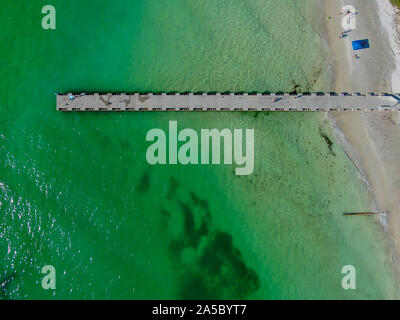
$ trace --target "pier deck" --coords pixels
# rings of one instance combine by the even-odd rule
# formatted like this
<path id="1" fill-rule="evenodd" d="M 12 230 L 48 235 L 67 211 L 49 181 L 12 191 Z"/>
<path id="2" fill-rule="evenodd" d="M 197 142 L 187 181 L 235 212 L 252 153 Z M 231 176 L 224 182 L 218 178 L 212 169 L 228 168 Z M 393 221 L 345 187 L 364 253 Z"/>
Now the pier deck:
<path id="1" fill-rule="evenodd" d="M 400 94 L 353 94 L 343 93 L 339 94 L 333 93 L 278 94 L 248 93 L 166 93 L 135 93 L 129 94 L 121 93 L 117 94 L 81 93 L 57 94 L 57 110 L 62 111 L 400 111 Z"/>

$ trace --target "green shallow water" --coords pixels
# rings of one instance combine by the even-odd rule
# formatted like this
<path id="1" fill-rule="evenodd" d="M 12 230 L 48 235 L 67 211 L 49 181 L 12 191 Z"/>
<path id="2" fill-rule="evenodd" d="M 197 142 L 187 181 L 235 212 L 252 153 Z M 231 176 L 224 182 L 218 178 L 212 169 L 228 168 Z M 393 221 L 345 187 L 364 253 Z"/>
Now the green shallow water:
<path id="1" fill-rule="evenodd" d="M 390 243 L 379 222 L 373 219 L 344 219 L 342 212 L 369 209 L 368 193 L 361 178 L 336 141 L 324 115 L 309 113 L 181 113 L 67 114 L 56 112 L 54 91 L 256 91 L 329 90 L 330 69 L 324 58 L 330 55 L 319 36 L 317 7 L 312 1 L 182 1 L 121 1 L 99 1 L 95 9 L 91 1 L 53 1 L 57 11 L 57 30 L 45 31 L 40 28 L 42 1 L 7 3 L 1 13 L 0 98 L 0 277 L 0 297 L 5 299 L 40 298 L 122 298 L 126 299 L 227 298 L 291 299 L 304 298 L 398 298 L 399 289 L 391 264 Z M 255 169 L 253 175 L 237 177 L 232 166 L 150 166 L 146 161 L 146 133 L 153 128 L 167 129 L 169 120 L 178 120 L 178 128 L 255 128 Z M 341 267 L 349 263 L 357 268 L 357 291 L 346 291 L 341 288 Z M 57 269 L 57 289 L 49 292 L 41 288 L 41 268 L 49 263 Z"/>

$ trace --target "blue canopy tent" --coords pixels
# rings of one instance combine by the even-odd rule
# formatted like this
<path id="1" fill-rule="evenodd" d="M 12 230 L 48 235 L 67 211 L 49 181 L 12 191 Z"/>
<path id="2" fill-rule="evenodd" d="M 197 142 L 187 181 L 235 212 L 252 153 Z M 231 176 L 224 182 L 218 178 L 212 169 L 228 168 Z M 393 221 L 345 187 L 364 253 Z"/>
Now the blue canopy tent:
<path id="1" fill-rule="evenodd" d="M 353 50 L 358 50 L 370 48 L 369 40 L 367 39 L 363 39 L 365 40 L 360 40 L 354 41 L 352 42 Z"/>

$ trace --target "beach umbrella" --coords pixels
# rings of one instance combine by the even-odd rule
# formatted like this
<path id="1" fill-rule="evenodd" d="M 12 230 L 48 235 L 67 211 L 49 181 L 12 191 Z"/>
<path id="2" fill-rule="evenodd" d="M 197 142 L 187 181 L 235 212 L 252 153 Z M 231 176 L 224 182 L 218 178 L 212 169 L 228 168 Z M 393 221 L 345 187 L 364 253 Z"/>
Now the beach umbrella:
<path id="1" fill-rule="evenodd" d="M 358 50 L 370 48 L 369 40 L 367 39 L 363 39 L 365 40 L 360 40 L 352 41 L 353 50 Z"/>

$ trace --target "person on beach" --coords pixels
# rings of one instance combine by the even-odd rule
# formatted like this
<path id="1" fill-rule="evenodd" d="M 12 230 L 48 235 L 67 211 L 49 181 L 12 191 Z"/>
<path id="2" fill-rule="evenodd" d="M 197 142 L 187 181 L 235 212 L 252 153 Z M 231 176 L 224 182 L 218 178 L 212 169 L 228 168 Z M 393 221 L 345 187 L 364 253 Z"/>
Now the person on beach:
<path id="1" fill-rule="evenodd" d="M 356 15 L 359 13 L 357 11 L 352 13 L 349 9 L 346 13 L 346 15 Z"/>
<path id="2" fill-rule="evenodd" d="M 343 32 L 342 32 L 339 37 L 340 38 L 344 38 L 348 36 L 353 30 L 347 30 Z"/>

